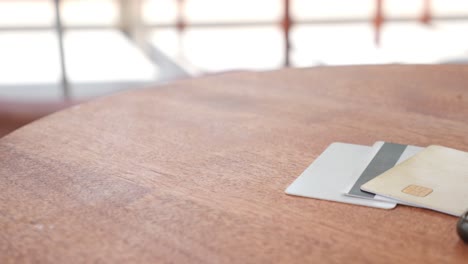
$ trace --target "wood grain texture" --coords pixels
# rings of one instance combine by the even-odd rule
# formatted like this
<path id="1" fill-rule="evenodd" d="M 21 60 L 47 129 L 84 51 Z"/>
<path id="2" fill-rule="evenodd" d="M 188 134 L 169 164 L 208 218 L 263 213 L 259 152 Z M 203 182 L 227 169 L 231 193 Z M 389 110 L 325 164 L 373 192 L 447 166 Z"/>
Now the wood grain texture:
<path id="1" fill-rule="evenodd" d="M 291 69 L 259 73 L 234 73 L 177 82 L 160 87 L 123 93 L 75 106 L 32 123 L 0 139 L 0 262 L 64 263 L 69 262 L 130 263 L 374 263 L 467 263 L 468 249 L 458 238 L 455 229 L 457 218 L 427 210 L 403 206 L 390 211 L 284 195 L 284 190 L 330 143 L 337 141 L 369 145 L 378 140 L 423 146 L 437 144 L 468 151 L 468 66 L 391 66 L 374 66 Z"/>

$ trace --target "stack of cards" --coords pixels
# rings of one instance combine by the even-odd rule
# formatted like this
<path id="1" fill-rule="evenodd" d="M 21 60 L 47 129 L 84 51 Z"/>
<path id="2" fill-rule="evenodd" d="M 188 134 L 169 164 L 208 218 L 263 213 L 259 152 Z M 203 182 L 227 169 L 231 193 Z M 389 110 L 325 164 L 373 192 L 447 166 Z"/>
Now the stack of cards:
<path id="1" fill-rule="evenodd" d="M 454 215 L 460 215 L 468 206 L 468 192 L 464 191 L 468 186 L 468 153 L 439 146 L 431 146 L 427 148 L 384 142 L 376 142 L 372 147 L 342 143 L 332 143 L 286 190 L 286 194 L 387 209 L 393 208 L 398 204 L 403 204 L 427 208 Z"/>

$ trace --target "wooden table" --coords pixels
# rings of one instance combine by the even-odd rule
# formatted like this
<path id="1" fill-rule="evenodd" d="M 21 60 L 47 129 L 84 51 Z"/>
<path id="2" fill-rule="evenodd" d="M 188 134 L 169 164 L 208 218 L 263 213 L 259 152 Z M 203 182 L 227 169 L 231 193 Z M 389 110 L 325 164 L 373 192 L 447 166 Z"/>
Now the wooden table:
<path id="1" fill-rule="evenodd" d="M 392 66 L 326 67 L 307 69 L 289 69 L 262 73 L 242 72 L 181 81 L 160 87 L 123 93 L 79 105 L 46 117 L 16 131 L 0 140 L 0 263 L 34 262 L 187 263 L 346 263 L 350 262 L 381 263 L 467 263 L 468 247 L 459 240 L 455 232 L 456 217 L 422 209 L 400 206 L 393 210 L 383 210 L 284 195 L 285 188 L 331 143 L 337 141 L 369 145 L 378 140 L 418 145 L 439 144 L 468 151 L 468 66 Z"/>
<path id="2" fill-rule="evenodd" d="M 9 133 L 20 127 L 37 119 L 59 110 L 63 109 L 79 102 L 74 101 L 52 102 L 25 102 L 6 100 L 0 98 L 0 138 Z"/>

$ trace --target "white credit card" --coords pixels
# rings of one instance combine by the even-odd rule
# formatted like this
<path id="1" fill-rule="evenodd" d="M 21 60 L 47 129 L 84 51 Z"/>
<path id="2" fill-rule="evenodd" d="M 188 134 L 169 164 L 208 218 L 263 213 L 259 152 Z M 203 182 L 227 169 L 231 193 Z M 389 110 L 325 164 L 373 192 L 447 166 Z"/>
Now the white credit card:
<path id="1" fill-rule="evenodd" d="M 414 146 L 398 144 L 380 141 L 375 143 L 372 149 L 371 154 L 367 159 L 366 165 L 356 172 L 355 179 L 356 179 L 347 189 L 346 195 L 366 199 L 377 200 L 391 202 L 395 202 L 397 201 L 382 196 L 360 190 L 362 185 L 395 166 L 413 156 L 424 148 Z"/>
<path id="2" fill-rule="evenodd" d="M 346 203 L 386 209 L 391 209 L 396 206 L 396 202 L 388 202 L 376 200 L 364 199 L 344 195 L 350 185 L 356 181 L 359 175 L 356 172 L 362 171 L 368 163 L 369 157 L 372 153 L 372 147 L 366 146 L 343 143 L 332 143 L 285 191 L 287 194 L 292 195 Z"/>

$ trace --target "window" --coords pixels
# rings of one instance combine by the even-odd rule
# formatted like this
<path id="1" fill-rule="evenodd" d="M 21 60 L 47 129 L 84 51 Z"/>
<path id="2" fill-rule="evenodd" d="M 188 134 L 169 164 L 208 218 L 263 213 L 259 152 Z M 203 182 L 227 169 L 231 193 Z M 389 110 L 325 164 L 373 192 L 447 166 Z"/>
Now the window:
<path id="1" fill-rule="evenodd" d="M 70 84 L 71 98 L 81 98 L 172 79 L 176 77 L 221 71 L 242 69 L 263 70 L 281 67 L 288 63 L 293 66 L 393 63 L 415 63 L 468 62 L 468 40 L 464 33 L 468 26 L 468 1 L 462 0 L 383 0 L 383 15 L 385 22 L 381 28 L 380 45 L 375 44 L 375 29 L 373 25 L 378 0 L 154 0 L 62 0 L 60 9 L 65 30 L 64 37 L 66 75 Z M 0 0 L 0 87 L 0 96 L 16 96 L 20 93 L 46 99 L 62 98 L 63 94 L 59 46 L 57 38 L 54 0 Z M 424 16 L 430 18 L 430 24 L 420 23 Z M 289 28 L 287 21 L 288 16 L 292 22 Z"/>

